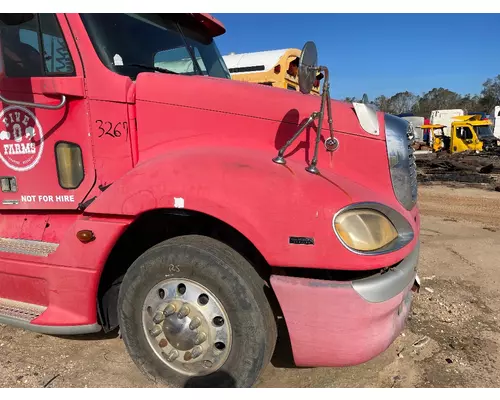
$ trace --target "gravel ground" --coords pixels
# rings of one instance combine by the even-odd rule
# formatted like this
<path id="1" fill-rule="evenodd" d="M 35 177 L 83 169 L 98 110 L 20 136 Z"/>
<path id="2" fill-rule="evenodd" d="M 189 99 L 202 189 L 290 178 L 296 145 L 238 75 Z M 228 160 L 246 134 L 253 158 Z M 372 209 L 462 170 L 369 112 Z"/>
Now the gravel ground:
<path id="1" fill-rule="evenodd" d="M 287 366 L 286 355 L 277 354 L 256 385 L 262 387 L 500 387 L 500 361 L 499 354 L 500 332 L 500 312 L 499 265 L 496 248 L 500 248 L 500 193 L 474 189 L 425 186 L 420 189 L 419 205 L 422 213 L 422 244 L 419 272 L 422 282 L 421 293 L 417 296 L 406 329 L 390 348 L 376 358 L 362 365 L 348 368 L 291 368 Z M 0 387 L 155 387 L 135 367 L 129 359 L 122 342 L 115 334 L 75 338 L 47 336 L 0 325 Z"/>

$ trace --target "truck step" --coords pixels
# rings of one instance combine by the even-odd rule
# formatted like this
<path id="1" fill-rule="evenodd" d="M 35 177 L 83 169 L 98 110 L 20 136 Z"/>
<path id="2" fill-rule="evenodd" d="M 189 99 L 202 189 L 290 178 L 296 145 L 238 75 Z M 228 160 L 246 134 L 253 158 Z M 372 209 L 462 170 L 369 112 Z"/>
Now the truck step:
<path id="1" fill-rule="evenodd" d="M 11 253 L 36 256 L 42 257 L 46 257 L 57 250 L 59 244 L 55 243 L 21 239 L 4 238 L 0 238 L 0 252 Z"/>
<path id="2" fill-rule="evenodd" d="M 31 321 L 39 316 L 45 311 L 47 307 L 43 306 L 37 305 L 6 299 L 0 298 L 0 317 L 7 317 L 27 322 L 31 322 Z"/>

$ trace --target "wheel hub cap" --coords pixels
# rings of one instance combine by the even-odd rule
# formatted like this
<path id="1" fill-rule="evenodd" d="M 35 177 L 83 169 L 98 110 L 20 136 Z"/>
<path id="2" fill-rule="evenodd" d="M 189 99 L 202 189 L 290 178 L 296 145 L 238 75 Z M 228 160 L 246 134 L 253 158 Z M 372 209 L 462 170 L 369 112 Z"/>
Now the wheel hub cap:
<path id="1" fill-rule="evenodd" d="M 218 298 L 209 290 L 199 283 L 186 279 L 167 279 L 154 286 L 145 298 L 142 316 L 144 329 L 148 342 L 156 354 L 167 366 L 183 374 L 196 376 L 206 375 L 215 371 L 221 367 L 227 359 L 231 345 L 231 328 L 227 314 Z"/>

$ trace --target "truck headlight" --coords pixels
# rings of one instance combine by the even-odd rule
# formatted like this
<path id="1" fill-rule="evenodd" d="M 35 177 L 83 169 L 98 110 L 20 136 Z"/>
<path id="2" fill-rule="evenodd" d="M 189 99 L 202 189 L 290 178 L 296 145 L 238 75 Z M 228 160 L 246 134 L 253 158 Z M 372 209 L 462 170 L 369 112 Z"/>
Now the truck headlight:
<path id="1" fill-rule="evenodd" d="M 377 255 L 384 254 L 396 251 L 402 248 L 412 241 L 415 237 L 413 229 L 410 223 L 404 216 L 394 209 L 383 204 L 375 202 L 362 202 L 351 204 L 340 210 L 333 216 L 332 223 L 332 227 L 338 239 L 346 248 L 353 252 L 365 255 Z"/>
<path id="2" fill-rule="evenodd" d="M 342 212 L 335 218 L 334 225 L 336 232 L 345 245 L 354 250 L 366 252 L 377 250 L 387 245 L 393 241 L 398 237 L 398 232 L 390 220 L 383 213 L 370 209 L 354 209 Z"/>
<path id="3" fill-rule="evenodd" d="M 393 188 L 395 195 L 398 200 L 407 210 L 411 210 L 415 206 L 417 199 L 417 181 L 415 160 L 413 153 L 412 144 L 414 136 L 413 126 L 403 119 L 386 113 L 385 120 L 386 142 L 390 173 Z"/>

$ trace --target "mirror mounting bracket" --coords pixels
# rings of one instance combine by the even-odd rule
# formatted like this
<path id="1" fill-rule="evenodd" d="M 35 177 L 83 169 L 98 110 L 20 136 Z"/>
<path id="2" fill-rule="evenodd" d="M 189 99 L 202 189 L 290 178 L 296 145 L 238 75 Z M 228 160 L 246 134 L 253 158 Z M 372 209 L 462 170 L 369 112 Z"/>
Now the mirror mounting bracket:
<path id="1" fill-rule="evenodd" d="M 324 120 L 325 106 L 326 105 L 330 136 L 325 142 L 326 151 L 333 152 L 338 148 L 338 140 L 334 137 L 333 124 L 333 116 L 332 118 L 329 78 L 329 72 L 327 67 L 321 66 L 316 67 L 312 66 L 307 68 L 317 74 L 323 71 L 324 77 L 324 83 L 321 98 L 320 110 L 312 112 L 309 118 L 287 142 L 279 149 L 278 154 L 273 160 L 275 163 L 284 165 L 286 162 L 284 154 L 287 149 L 298 137 L 302 132 L 316 120 L 318 120 L 318 125 L 316 131 L 316 137 L 313 157 L 310 163 L 305 169 L 308 172 L 314 174 L 319 174 L 320 172 L 317 167 L 318 159 L 319 144 L 321 140 L 322 125 Z"/>

